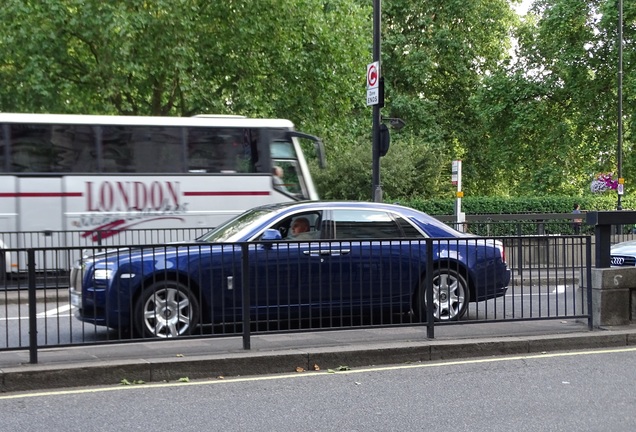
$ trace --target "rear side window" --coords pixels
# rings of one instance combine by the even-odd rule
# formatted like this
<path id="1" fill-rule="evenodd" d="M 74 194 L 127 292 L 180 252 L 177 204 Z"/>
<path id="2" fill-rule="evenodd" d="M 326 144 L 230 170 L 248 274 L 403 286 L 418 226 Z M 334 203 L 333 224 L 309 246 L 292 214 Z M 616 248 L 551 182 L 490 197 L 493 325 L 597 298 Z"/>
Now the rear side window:
<path id="1" fill-rule="evenodd" d="M 399 216 L 398 215 L 395 219 L 402 230 L 404 238 L 422 238 L 423 236 L 420 231 L 405 219 Z"/>
<path id="2" fill-rule="evenodd" d="M 333 210 L 334 231 L 333 236 L 336 239 L 393 239 L 403 237 L 402 231 L 395 220 L 387 213 L 382 211 L 368 210 Z"/>

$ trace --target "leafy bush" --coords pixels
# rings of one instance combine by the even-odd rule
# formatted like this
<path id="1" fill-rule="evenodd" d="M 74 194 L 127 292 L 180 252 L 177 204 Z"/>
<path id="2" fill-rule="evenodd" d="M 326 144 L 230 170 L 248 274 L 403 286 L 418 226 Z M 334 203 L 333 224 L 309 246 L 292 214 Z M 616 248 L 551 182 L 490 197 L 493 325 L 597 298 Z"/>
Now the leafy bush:
<path id="1" fill-rule="evenodd" d="M 617 199 L 615 194 L 602 194 L 576 197 L 567 196 L 517 197 L 467 197 L 462 199 L 462 212 L 475 215 L 484 214 L 518 214 L 541 213 L 570 213 L 573 209 L 575 203 L 580 204 L 582 211 L 605 211 L 616 210 Z M 401 204 L 423 211 L 432 215 L 449 215 L 454 214 L 455 199 L 435 199 L 429 200 L 421 199 L 397 200 Z M 625 196 L 622 200 L 622 210 L 636 209 L 636 196 Z"/>

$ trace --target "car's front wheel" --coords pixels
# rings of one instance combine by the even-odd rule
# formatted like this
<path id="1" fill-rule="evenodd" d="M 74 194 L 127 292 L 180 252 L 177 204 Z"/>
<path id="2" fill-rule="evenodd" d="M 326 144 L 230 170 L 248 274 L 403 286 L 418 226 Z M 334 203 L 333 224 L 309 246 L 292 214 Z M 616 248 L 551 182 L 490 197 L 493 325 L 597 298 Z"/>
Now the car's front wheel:
<path id="1" fill-rule="evenodd" d="M 171 338 L 190 334 L 199 321 L 199 304 L 196 298 L 188 287 L 176 281 L 162 281 L 147 287 L 141 294 L 136 303 L 134 316 L 136 333 L 143 337 L 150 337 Z"/>
<path id="2" fill-rule="evenodd" d="M 470 298 L 470 294 L 467 282 L 463 276 L 455 270 L 448 268 L 441 268 L 435 270 L 432 276 L 433 306 L 433 316 L 436 321 L 449 321 L 461 319 L 467 311 Z M 422 320 L 426 320 L 426 312 L 428 305 L 426 291 L 426 278 L 423 278 L 418 293 L 416 304 L 416 309 Z"/>

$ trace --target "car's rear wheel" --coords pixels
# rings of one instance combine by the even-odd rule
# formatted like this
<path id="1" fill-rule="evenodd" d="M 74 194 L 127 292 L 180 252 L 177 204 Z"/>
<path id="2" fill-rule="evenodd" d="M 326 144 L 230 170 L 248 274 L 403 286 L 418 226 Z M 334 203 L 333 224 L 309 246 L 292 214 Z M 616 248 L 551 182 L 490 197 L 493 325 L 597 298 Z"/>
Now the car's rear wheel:
<path id="1" fill-rule="evenodd" d="M 189 288 L 179 282 L 167 280 L 167 281 L 158 282 L 144 289 L 136 303 L 134 317 L 136 334 L 145 337 L 171 338 L 190 334 L 198 323 L 200 311 L 198 301 Z"/>
<path id="2" fill-rule="evenodd" d="M 463 276 L 455 270 L 450 268 L 440 268 L 435 270 L 432 276 L 433 304 L 433 316 L 436 321 L 449 321 L 461 319 L 467 311 L 470 298 L 470 294 L 467 282 Z M 426 291 L 426 278 L 423 278 L 419 289 L 415 307 L 418 315 L 424 320 L 426 319 L 426 311 L 428 307 Z"/>

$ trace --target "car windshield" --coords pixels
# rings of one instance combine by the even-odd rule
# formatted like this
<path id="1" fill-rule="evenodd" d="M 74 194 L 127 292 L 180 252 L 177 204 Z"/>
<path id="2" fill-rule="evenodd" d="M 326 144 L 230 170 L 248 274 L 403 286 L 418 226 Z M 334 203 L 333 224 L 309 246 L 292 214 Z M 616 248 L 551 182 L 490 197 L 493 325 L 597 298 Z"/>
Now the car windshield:
<path id="1" fill-rule="evenodd" d="M 207 242 L 216 243 L 237 241 L 241 236 L 242 233 L 260 219 L 265 217 L 271 213 L 271 210 L 267 209 L 252 209 L 228 221 L 196 239 L 197 242 Z"/>

